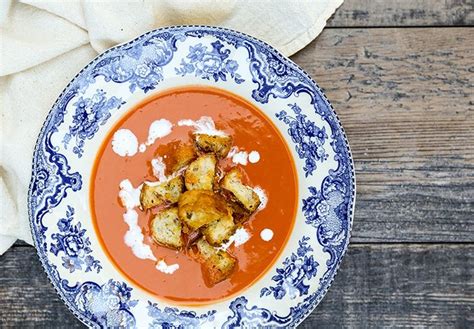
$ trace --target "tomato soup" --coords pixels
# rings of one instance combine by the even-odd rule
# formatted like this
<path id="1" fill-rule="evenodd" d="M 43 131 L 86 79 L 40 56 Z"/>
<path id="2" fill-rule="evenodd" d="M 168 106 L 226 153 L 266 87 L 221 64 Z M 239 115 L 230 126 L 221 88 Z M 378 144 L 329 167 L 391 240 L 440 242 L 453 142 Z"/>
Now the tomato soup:
<path id="1" fill-rule="evenodd" d="M 94 224 L 103 248 L 114 264 L 131 282 L 157 297 L 176 304 L 194 305 L 208 303 L 234 295 L 254 282 L 272 265 L 284 247 L 293 227 L 297 204 L 297 180 L 293 160 L 284 140 L 277 129 L 263 113 L 244 99 L 222 90 L 208 87 L 190 86 L 177 89 L 171 89 L 151 96 L 133 108 L 111 129 L 96 158 L 91 179 L 90 201 Z M 123 216 L 125 211 L 119 198 L 120 183 L 127 178 L 135 187 L 146 181 L 155 180 L 150 162 L 158 156 L 166 158 L 171 145 L 181 142 L 190 143 L 190 127 L 177 125 L 180 120 L 197 120 L 203 116 L 211 117 L 214 121 L 216 128 L 233 137 L 233 144 L 241 150 L 258 152 L 260 160 L 249 162 L 245 165 L 239 164 L 246 173 L 246 181 L 264 190 L 268 198 L 265 208 L 255 213 L 243 226 L 250 235 L 250 239 L 240 246 L 231 245 L 228 250 L 238 261 L 235 271 L 228 279 L 213 286 L 207 285 L 202 273 L 200 264 L 187 254 L 158 245 L 151 239 L 149 225 L 152 212 L 138 211 L 138 223 L 145 237 L 144 243 L 150 247 L 157 259 L 163 259 L 168 263 L 179 264 L 179 269 L 171 274 L 158 271 L 154 260 L 137 258 L 123 240 L 128 228 Z M 133 132 L 140 143 L 147 141 L 150 124 L 164 118 L 173 124 L 172 132 L 132 156 L 120 156 L 112 150 L 113 133 L 120 129 L 127 129 Z M 223 168 L 235 165 L 229 159 L 221 160 Z M 274 233 L 270 240 L 268 235 L 269 229 Z"/>

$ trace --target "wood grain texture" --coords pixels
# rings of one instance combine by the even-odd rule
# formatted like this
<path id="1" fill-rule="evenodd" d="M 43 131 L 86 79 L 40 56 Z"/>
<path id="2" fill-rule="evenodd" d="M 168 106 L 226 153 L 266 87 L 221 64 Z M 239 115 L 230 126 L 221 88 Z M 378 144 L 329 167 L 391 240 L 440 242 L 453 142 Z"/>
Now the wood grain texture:
<path id="1" fill-rule="evenodd" d="M 352 245 L 333 284 L 323 302 L 302 324 L 302 328 L 311 328 L 315 326 L 322 328 L 399 326 L 400 327 L 426 326 L 467 328 L 474 326 L 474 318 L 472 310 L 474 306 L 474 245 Z M 0 258 L 0 327 L 80 327 L 81 325 L 59 299 L 43 271 L 34 249 L 29 247 L 14 247 Z"/>
<path id="2" fill-rule="evenodd" d="M 353 242 L 371 242 L 474 241 L 474 127 L 474 30 L 467 28 L 412 28 L 408 29 L 389 28 L 385 29 L 328 29 L 315 41 L 292 58 L 315 79 L 324 90 L 335 108 L 347 133 L 355 161 L 357 184 L 357 197 L 353 237 Z"/>
<path id="3" fill-rule="evenodd" d="M 471 0 L 399 0 L 395 1 L 379 0 L 345 0 L 341 7 L 337 10 L 332 19 L 328 20 L 328 26 L 333 27 L 356 27 L 411 26 L 463 26 L 474 25 L 474 2 Z"/>
<path id="4" fill-rule="evenodd" d="M 302 328 L 371 328 L 394 327 L 464 328 L 472 328 L 474 324 L 474 277 L 474 245 L 410 245 L 402 244 L 400 245 L 357 245 L 351 246 L 333 285 L 319 307 L 304 321 Z"/>
<path id="5" fill-rule="evenodd" d="M 56 293 L 51 283 L 47 278 L 45 273 L 36 254 L 36 250 L 32 247 L 14 246 L 0 257 L 0 328 L 11 328 L 15 327 L 28 328 L 38 327 L 49 328 L 55 328 L 57 327 L 66 328 L 82 327 L 82 325 L 67 308 Z"/>

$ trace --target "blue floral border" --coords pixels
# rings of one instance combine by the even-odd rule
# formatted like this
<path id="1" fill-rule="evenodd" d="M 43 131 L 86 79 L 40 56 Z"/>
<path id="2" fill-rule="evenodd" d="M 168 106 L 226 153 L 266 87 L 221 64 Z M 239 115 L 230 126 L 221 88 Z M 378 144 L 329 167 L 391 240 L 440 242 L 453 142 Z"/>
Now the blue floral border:
<path id="1" fill-rule="evenodd" d="M 348 245 L 352 224 L 353 208 L 355 201 L 355 174 L 351 154 L 344 131 L 336 114 L 322 91 L 309 76 L 292 62 L 281 55 L 269 45 L 242 33 L 223 28 L 204 26 L 179 26 L 155 30 L 142 35 L 126 44 L 114 47 L 99 56 L 78 73 L 63 91 L 52 108 L 42 128 L 35 147 L 32 170 L 32 177 L 29 188 L 28 205 L 31 229 L 33 233 L 35 245 L 42 264 L 51 282 L 70 310 L 84 323 L 92 327 L 101 324 L 82 313 L 67 291 L 68 282 L 59 277 L 56 267 L 47 258 L 47 247 L 43 235 L 47 229 L 41 220 L 49 210 L 57 206 L 68 193 L 80 190 L 82 186 L 81 176 L 71 170 L 64 155 L 57 153 L 51 143 L 51 135 L 57 131 L 56 127 L 63 123 L 66 106 L 77 90 L 84 87 L 77 84 L 79 77 L 92 67 L 100 64 L 107 54 L 123 49 L 148 37 L 169 39 L 181 34 L 200 36 L 209 34 L 233 44 L 237 48 L 242 46 L 248 49 L 251 57 L 256 60 L 250 63 L 253 80 L 259 86 L 251 96 L 257 101 L 265 104 L 270 97 L 286 98 L 293 94 L 304 92 L 310 95 L 316 112 L 329 123 L 333 132 L 332 138 L 336 141 L 332 144 L 340 167 L 330 173 L 320 190 L 313 187 L 310 191 L 312 196 L 303 202 L 307 204 L 320 204 L 331 197 L 329 192 L 342 186 L 344 193 L 342 205 L 338 210 L 339 215 L 343 215 L 347 229 L 344 237 L 337 237 L 330 242 L 325 234 L 325 228 L 316 224 L 318 215 L 312 217 L 311 212 L 315 210 L 307 205 L 304 210 L 308 222 L 317 228 L 317 237 L 320 242 L 331 255 L 327 271 L 324 275 L 319 289 L 296 307 L 284 318 L 276 317 L 275 325 L 296 326 L 307 314 L 313 310 L 325 294 L 333 279 Z M 240 297 L 231 303 L 231 308 L 234 312 L 234 317 L 230 317 L 226 323 L 234 323 L 230 327 L 244 323 L 239 321 L 246 318 L 249 311 L 257 307 L 232 307 L 240 303 L 244 306 L 248 303 L 245 297 Z M 130 84 L 130 91 L 137 86 L 146 91 L 156 87 L 156 82 L 142 81 L 138 79 Z M 269 74 L 277 74 L 281 79 L 268 79 Z M 80 291 L 80 287 L 75 287 L 76 291 Z M 48 191 L 48 186 L 55 187 Z M 334 240 L 338 244 L 334 248 Z"/>

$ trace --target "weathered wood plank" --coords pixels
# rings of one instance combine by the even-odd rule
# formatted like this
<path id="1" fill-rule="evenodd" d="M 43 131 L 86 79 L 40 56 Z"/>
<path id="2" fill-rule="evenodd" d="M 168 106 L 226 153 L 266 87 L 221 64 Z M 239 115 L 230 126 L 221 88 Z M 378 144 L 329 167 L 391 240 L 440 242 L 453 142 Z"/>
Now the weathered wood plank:
<path id="1" fill-rule="evenodd" d="M 328 23 L 329 27 L 354 27 L 409 26 L 466 26 L 474 24 L 474 3 L 470 0 L 399 0 L 395 1 L 379 0 L 345 0 Z"/>
<path id="2" fill-rule="evenodd" d="M 59 298 L 50 282 L 47 278 L 36 254 L 36 250 L 32 247 L 14 246 L 0 257 L 0 328 L 15 327 L 29 328 L 34 327 L 54 328 L 58 327 L 65 328 L 81 327 L 81 324 L 67 308 Z"/>
<path id="3" fill-rule="evenodd" d="M 319 38 L 292 58 L 312 76 L 325 91 L 335 108 L 347 133 L 355 161 L 358 189 L 353 236 L 353 241 L 363 242 L 384 241 L 400 242 L 443 241 L 474 241 L 474 138 L 474 34 L 470 28 L 428 29 L 413 28 L 407 29 L 388 28 L 384 29 L 326 29 Z"/>
<path id="4" fill-rule="evenodd" d="M 374 327 L 378 328 L 386 326 L 470 327 L 474 326 L 474 318 L 472 310 L 474 306 L 474 283 L 473 279 L 474 245 L 464 245 L 352 245 L 335 280 L 334 284 L 321 304 L 302 325 L 303 329 L 317 326 L 322 328 L 361 327 Z M 80 323 L 76 320 L 59 299 L 44 273 L 33 248 L 25 247 L 15 247 L 0 258 L 0 327 L 12 326 L 31 327 L 79 327 Z"/>
<path id="5" fill-rule="evenodd" d="M 474 324 L 474 283 L 473 279 L 474 245 L 355 245 L 351 246 L 333 285 L 319 307 L 303 323 L 302 328 L 313 328 L 317 326 L 323 328 L 364 328 L 401 327 L 472 328 Z"/>

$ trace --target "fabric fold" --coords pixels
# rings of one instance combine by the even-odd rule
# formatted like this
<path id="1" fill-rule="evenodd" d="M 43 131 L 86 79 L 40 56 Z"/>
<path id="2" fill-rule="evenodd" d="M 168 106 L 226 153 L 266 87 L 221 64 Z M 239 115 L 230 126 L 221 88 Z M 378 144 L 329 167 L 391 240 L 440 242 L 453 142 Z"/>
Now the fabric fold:
<path id="1" fill-rule="evenodd" d="M 48 113 L 55 100 L 73 76 L 97 54 L 88 44 L 68 52 L 42 64 L 13 75 L 0 78 L 0 106 L 2 118 L 0 125 L 1 154 L 0 161 L 0 198 L 1 202 L 0 221 L 0 235 L 14 237 L 21 239 L 28 243 L 32 243 L 29 225 L 27 202 L 29 184 L 31 177 L 32 158 L 34 148 L 39 132 Z M 0 241 L 4 240 L 0 236 Z"/>
<path id="2" fill-rule="evenodd" d="M 22 3 L 15 3 L 10 10 L 10 15 L 8 18 L 7 24 L 0 28 L 1 42 L 1 55 L 0 76 L 3 76 L 22 71 L 45 62 L 78 47 L 89 43 L 88 35 L 86 31 L 69 22 L 65 19 L 50 13 Z"/>

